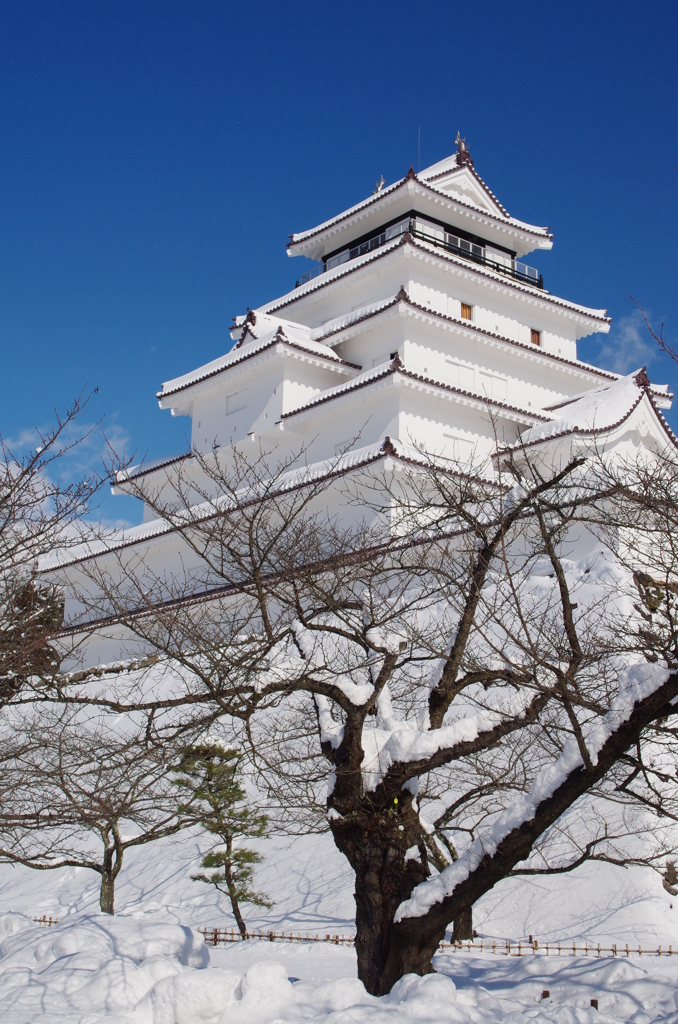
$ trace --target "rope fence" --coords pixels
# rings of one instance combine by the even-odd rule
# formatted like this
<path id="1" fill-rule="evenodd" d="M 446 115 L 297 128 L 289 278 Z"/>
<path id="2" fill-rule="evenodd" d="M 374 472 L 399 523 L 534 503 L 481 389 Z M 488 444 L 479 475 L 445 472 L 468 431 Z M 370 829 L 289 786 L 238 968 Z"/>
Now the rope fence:
<path id="1" fill-rule="evenodd" d="M 38 917 L 33 918 L 34 922 L 40 925 L 47 927 L 51 927 L 59 923 L 59 919 L 50 917 L 49 918 L 44 914 L 42 918 Z"/>
<path id="2" fill-rule="evenodd" d="M 444 940 L 439 945 L 439 951 L 488 953 L 494 955 L 518 957 L 531 955 L 600 957 L 609 955 L 613 957 L 648 956 L 672 956 L 674 952 L 671 945 L 666 948 L 644 948 L 626 943 L 615 943 L 608 947 L 587 943 L 540 943 L 536 940 L 512 942 L 508 940 L 491 942 L 481 939 L 452 942 Z M 314 935 L 298 933 L 278 933 L 271 931 L 252 931 L 243 936 L 237 930 L 214 927 L 198 929 L 207 945 L 214 946 L 250 940 L 290 943 L 324 943 L 351 947 L 355 947 L 355 937 L 342 935 Z"/>

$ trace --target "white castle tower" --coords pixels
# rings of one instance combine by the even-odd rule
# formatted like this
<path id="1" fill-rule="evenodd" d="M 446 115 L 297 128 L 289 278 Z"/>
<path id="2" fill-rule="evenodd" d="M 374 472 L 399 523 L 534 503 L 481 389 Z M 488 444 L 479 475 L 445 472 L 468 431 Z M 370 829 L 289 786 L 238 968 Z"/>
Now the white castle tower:
<path id="1" fill-rule="evenodd" d="M 671 406 L 667 386 L 640 386 L 577 359 L 577 340 L 593 333 L 610 331 L 607 310 L 589 308 L 549 293 L 540 270 L 522 261 L 552 247 L 550 230 L 511 217 L 477 172 L 462 139 L 457 152 L 416 175 L 413 170 L 389 187 L 379 183 L 372 196 L 322 224 L 291 236 L 287 255 L 309 257 L 318 263 L 291 291 L 235 319 L 230 352 L 163 385 L 158 397 L 160 408 L 191 419 L 191 445 L 197 451 L 254 441 L 286 453 L 307 444 L 311 461 L 322 462 L 351 449 L 354 465 L 385 440 L 463 461 L 491 456 L 498 438 L 505 443 L 604 430 L 622 419 L 624 432 L 635 429 L 627 415 L 641 397 L 645 421 L 655 419 L 653 431 L 666 441 L 666 426 L 658 410 Z M 171 473 L 171 462 L 135 469 L 147 486 Z M 120 478 L 116 488 L 124 493 L 127 482 Z"/>
<path id="2" fill-rule="evenodd" d="M 577 340 L 596 332 L 609 332 L 608 313 L 551 294 L 534 262 L 554 243 L 548 229 L 511 217 L 479 175 L 462 139 L 457 152 L 416 175 L 411 167 L 406 176 L 387 187 L 381 180 L 372 195 L 326 222 L 290 237 L 288 256 L 307 256 L 317 263 L 290 292 L 234 319 L 232 348 L 224 355 L 164 384 L 158 395 L 160 408 L 191 419 L 191 450 L 182 455 L 130 469 L 116 478 L 113 493 L 172 491 L 172 480 L 180 473 L 183 489 L 193 479 L 203 500 L 209 488 L 199 457 L 217 449 L 221 463 L 235 449 L 275 451 L 286 459 L 303 450 L 315 478 L 386 465 L 387 459 L 415 459 L 422 453 L 471 465 L 486 478 L 496 470 L 492 455 L 500 444 L 539 445 L 555 453 L 603 434 L 606 447 L 650 442 L 659 447 L 676 442 L 661 412 L 672 404 L 667 386 L 651 385 L 643 369 L 625 378 L 577 359 Z M 180 543 L 168 521 L 158 521 L 147 507 L 142 525 L 112 535 L 97 557 L 115 558 L 128 548 L 161 573 L 178 565 Z M 91 557 L 91 547 L 85 557 L 69 556 L 70 564 Z M 110 644 L 99 655 L 116 657 Z"/>

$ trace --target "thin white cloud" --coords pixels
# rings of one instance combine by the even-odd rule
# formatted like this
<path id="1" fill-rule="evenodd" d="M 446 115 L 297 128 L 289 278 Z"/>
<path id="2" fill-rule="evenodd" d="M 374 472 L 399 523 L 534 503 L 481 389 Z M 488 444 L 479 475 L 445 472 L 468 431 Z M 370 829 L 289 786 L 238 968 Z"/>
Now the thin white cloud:
<path id="1" fill-rule="evenodd" d="M 65 426 L 53 451 L 63 451 L 64 455 L 51 465 L 51 470 L 58 473 L 62 481 L 71 482 L 77 478 L 93 473 L 102 475 L 113 454 L 123 460 L 131 442 L 127 432 L 113 421 L 103 424 L 82 418 L 78 418 Z M 46 436 L 56 426 L 56 421 L 48 425 L 40 425 L 34 428 L 22 428 L 16 434 L 4 437 L 4 443 L 15 458 L 21 460 L 42 443 L 42 437 Z"/>
<path id="2" fill-rule="evenodd" d="M 617 373 L 625 374 L 656 361 L 659 355 L 656 344 L 647 329 L 639 310 L 634 310 L 613 323 L 610 333 L 599 349 L 599 359 L 600 365 Z"/>

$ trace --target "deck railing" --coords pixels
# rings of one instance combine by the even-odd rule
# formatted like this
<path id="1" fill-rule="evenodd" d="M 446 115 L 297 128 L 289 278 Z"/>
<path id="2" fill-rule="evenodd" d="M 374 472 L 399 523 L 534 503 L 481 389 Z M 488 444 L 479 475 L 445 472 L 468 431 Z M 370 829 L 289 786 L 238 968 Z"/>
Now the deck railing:
<path id="1" fill-rule="evenodd" d="M 443 230 L 435 234 L 421 229 L 421 221 L 415 218 L 410 218 L 390 227 L 369 239 L 340 253 L 303 274 L 296 287 L 307 283 L 327 271 L 368 253 L 384 245 L 407 232 L 414 237 L 473 262 L 487 267 L 493 271 L 543 290 L 543 277 L 537 269 L 507 256 L 504 261 L 489 254 L 484 247 Z"/>

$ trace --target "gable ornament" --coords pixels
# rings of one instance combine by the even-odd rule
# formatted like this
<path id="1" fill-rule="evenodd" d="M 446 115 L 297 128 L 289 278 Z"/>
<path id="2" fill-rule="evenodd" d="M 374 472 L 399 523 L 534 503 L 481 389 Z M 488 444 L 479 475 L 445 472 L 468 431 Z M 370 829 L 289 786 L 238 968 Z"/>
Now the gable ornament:
<path id="1" fill-rule="evenodd" d="M 458 148 L 456 156 L 456 161 L 458 166 L 469 165 L 472 169 L 474 166 L 474 162 L 466 145 L 465 138 L 462 138 L 458 130 L 455 142 Z"/>

